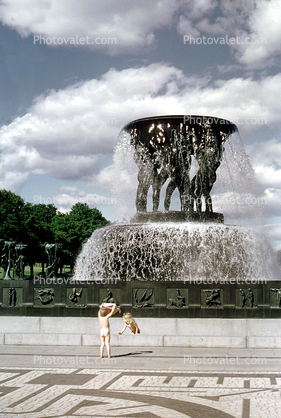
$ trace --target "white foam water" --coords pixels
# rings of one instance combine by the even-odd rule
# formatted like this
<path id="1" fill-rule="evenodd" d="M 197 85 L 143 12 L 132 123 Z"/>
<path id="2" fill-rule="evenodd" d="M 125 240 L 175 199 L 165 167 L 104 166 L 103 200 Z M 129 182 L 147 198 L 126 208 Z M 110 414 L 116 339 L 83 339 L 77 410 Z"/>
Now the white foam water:
<path id="1" fill-rule="evenodd" d="M 278 269 L 274 254 L 264 236 L 254 229 L 229 225 L 190 223 L 158 223 L 115 225 L 106 227 L 95 231 L 92 236 L 85 244 L 76 264 L 75 280 L 120 280 L 124 281 L 135 280 L 154 280 L 158 281 L 177 280 L 189 281 L 213 278 L 217 280 L 280 280 Z"/>

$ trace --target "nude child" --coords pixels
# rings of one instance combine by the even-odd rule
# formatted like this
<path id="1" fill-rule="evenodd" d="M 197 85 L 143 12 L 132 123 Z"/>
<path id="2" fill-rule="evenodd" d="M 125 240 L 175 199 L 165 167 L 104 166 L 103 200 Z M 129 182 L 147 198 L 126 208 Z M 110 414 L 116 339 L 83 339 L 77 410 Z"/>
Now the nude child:
<path id="1" fill-rule="evenodd" d="M 103 353 L 105 344 L 107 350 L 108 358 L 111 358 L 110 341 L 110 333 L 109 318 L 114 314 L 119 311 L 119 313 L 121 313 L 121 309 L 117 307 L 116 303 L 102 303 L 98 312 L 98 316 L 100 325 L 101 327 L 100 336 L 101 340 L 100 353 L 100 358 L 103 358 Z"/>
<path id="2" fill-rule="evenodd" d="M 124 327 L 122 330 L 118 332 L 118 334 L 122 334 L 126 329 L 127 327 L 131 330 L 132 334 L 140 334 L 140 331 L 138 326 L 134 319 L 130 313 L 127 313 L 123 314 L 123 319 L 125 323 Z"/>

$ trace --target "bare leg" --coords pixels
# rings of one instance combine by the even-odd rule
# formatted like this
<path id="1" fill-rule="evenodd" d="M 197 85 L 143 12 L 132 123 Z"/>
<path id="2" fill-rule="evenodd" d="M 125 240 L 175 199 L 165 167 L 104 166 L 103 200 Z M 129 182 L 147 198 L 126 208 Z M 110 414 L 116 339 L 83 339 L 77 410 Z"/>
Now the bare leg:
<path id="1" fill-rule="evenodd" d="M 107 335 L 105 338 L 105 342 L 107 350 L 108 358 L 111 358 L 111 354 L 110 343 L 110 335 Z"/>
<path id="2" fill-rule="evenodd" d="M 100 358 L 103 358 L 103 354 L 105 342 L 105 337 L 101 336 L 101 340 L 100 353 Z"/>

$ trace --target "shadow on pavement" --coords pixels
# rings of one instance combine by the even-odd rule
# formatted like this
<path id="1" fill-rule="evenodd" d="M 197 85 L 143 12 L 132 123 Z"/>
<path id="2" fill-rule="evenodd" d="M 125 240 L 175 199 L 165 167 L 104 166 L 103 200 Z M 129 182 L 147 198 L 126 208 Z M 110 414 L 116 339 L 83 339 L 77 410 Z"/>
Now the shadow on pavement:
<path id="1" fill-rule="evenodd" d="M 131 352 L 123 354 L 115 355 L 111 356 L 112 358 L 115 357 L 121 357 L 125 356 L 140 355 L 146 353 L 153 353 L 153 351 L 140 351 L 138 352 Z"/>

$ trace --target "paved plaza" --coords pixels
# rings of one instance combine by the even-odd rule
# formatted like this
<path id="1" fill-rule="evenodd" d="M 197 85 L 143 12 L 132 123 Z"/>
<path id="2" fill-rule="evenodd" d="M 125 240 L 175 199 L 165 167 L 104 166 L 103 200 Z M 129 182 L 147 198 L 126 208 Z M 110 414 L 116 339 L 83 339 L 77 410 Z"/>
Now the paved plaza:
<path id="1" fill-rule="evenodd" d="M 165 418 L 276 418 L 281 416 L 281 349 L 194 349 L 179 347 L 139 347 L 112 347 L 112 359 L 102 359 L 98 357 L 98 347 L 60 347 L 0 346 L 0 418 L 7 418 L 90 417 L 103 418 L 107 417 L 146 418 L 160 417 Z"/>

